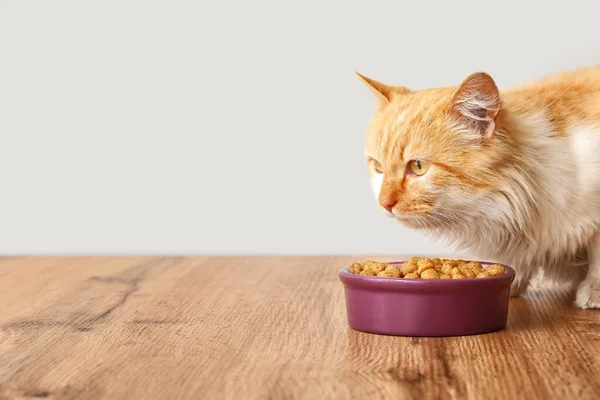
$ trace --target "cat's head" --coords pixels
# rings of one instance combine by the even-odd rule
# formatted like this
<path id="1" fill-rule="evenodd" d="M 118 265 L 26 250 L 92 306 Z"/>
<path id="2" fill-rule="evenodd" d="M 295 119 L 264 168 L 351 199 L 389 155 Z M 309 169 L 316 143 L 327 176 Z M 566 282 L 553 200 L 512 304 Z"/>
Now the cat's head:
<path id="1" fill-rule="evenodd" d="M 390 86 L 357 74 L 373 93 L 377 103 L 376 113 L 368 129 L 365 144 L 365 156 L 370 180 L 378 200 L 380 209 L 387 215 L 412 228 L 429 228 L 457 222 L 468 214 L 497 212 L 489 198 L 500 195 L 496 190 L 500 184 L 494 170 L 508 155 L 509 149 L 498 126 L 501 112 L 499 91 L 492 78 L 487 73 L 474 73 L 465 79 L 460 86 L 416 91 L 400 86 Z"/>

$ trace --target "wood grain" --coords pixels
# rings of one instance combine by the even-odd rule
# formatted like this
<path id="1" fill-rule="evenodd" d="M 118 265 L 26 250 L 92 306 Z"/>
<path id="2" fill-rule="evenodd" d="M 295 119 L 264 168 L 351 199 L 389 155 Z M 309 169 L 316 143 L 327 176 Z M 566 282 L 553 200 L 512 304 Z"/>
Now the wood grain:
<path id="1" fill-rule="evenodd" d="M 508 327 L 504 331 L 478 336 L 450 338 L 412 338 L 379 336 L 353 331 L 347 326 L 342 286 L 336 272 L 351 261 L 352 257 L 32 257 L 0 259 L 0 399 L 335 399 L 360 398 L 435 399 L 594 399 L 600 392 L 600 311 L 573 309 L 571 293 L 559 290 L 541 290 L 511 301 Z"/>

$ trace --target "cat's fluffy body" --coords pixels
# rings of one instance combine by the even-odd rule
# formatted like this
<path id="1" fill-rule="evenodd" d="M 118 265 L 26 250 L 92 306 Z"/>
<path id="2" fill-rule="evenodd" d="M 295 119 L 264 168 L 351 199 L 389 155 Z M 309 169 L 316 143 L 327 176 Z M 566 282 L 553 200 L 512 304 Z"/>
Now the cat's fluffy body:
<path id="1" fill-rule="evenodd" d="M 600 308 L 600 66 L 553 75 L 537 82 L 506 90 L 498 90 L 490 75 L 479 73 L 471 75 L 460 86 L 413 91 L 403 87 L 386 85 L 359 75 L 376 96 L 378 107 L 367 133 L 365 144 L 365 154 L 372 186 L 381 204 L 383 198 L 395 202 L 391 212 L 380 206 L 383 212 L 411 228 L 424 229 L 449 241 L 480 259 L 505 263 L 515 267 L 517 275 L 512 291 L 513 296 L 521 293 L 535 275 L 557 282 L 580 283 L 575 303 L 581 308 Z M 429 170 L 421 176 L 412 175 L 407 168 L 409 162 L 416 159 L 429 161 Z"/>

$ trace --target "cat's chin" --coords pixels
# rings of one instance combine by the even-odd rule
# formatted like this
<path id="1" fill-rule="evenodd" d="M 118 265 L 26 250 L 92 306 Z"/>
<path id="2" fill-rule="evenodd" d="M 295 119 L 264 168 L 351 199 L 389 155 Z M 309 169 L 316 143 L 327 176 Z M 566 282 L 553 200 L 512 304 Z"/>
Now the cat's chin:
<path id="1" fill-rule="evenodd" d="M 399 223 L 408 228 L 413 229 L 424 229 L 425 227 L 423 223 L 419 221 L 418 217 L 412 216 L 400 216 L 394 215 L 394 217 Z"/>

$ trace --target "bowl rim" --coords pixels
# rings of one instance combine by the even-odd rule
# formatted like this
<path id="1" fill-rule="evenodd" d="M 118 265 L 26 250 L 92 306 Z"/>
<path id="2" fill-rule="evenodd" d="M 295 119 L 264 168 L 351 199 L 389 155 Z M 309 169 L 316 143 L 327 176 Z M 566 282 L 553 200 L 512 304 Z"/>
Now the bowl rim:
<path id="1" fill-rule="evenodd" d="M 500 285 L 501 286 L 508 285 L 513 282 L 516 274 L 515 270 L 510 266 L 500 263 L 485 261 L 479 261 L 482 265 L 501 264 L 505 269 L 505 273 L 502 275 L 484 278 L 469 278 L 454 280 L 438 279 L 430 280 L 424 279 L 386 278 L 353 274 L 348 271 L 349 266 L 343 268 L 338 271 L 338 276 L 344 285 L 359 286 L 371 288 L 392 289 L 396 288 L 401 289 L 426 289 L 430 288 L 436 290 L 440 288 L 485 287 Z M 402 264 L 407 261 L 381 261 L 389 264 L 398 265 Z M 468 263 L 476 260 L 464 260 Z"/>

